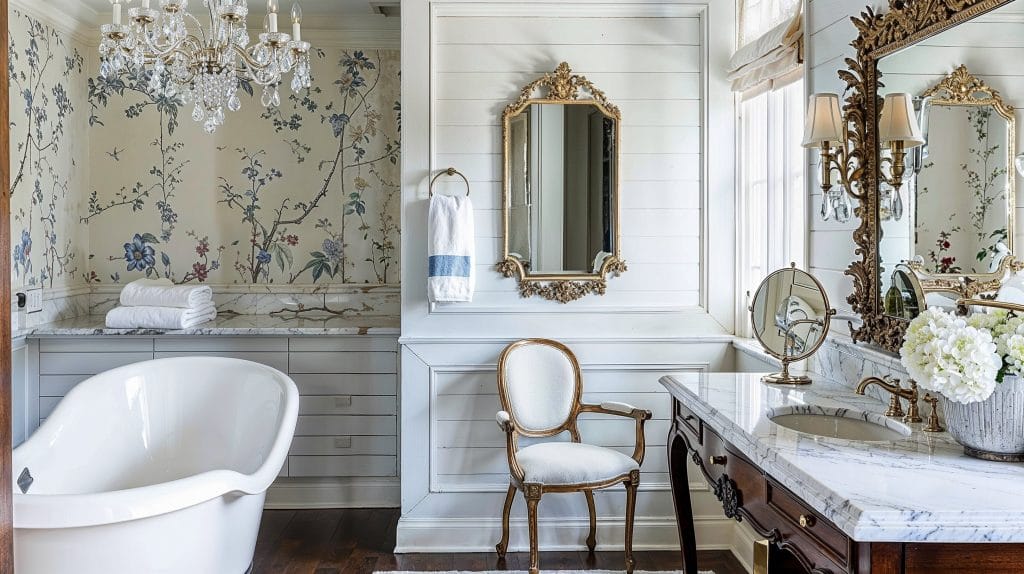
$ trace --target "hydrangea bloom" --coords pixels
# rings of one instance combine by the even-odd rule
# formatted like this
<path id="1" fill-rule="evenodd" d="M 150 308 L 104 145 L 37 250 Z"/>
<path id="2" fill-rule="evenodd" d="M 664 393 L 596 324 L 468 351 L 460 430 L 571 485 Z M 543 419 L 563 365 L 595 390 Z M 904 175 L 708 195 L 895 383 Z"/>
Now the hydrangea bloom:
<path id="1" fill-rule="evenodd" d="M 964 404 L 983 401 L 989 398 L 1004 374 L 1019 374 L 1020 365 L 1024 364 L 1024 322 L 1006 314 L 976 315 L 967 320 L 955 317 L 939 309 L 933 308 L 927 310 L 911 322 L 900 352 L 903 365 L 922 388 L 940 393 L 950 400 Z"/>

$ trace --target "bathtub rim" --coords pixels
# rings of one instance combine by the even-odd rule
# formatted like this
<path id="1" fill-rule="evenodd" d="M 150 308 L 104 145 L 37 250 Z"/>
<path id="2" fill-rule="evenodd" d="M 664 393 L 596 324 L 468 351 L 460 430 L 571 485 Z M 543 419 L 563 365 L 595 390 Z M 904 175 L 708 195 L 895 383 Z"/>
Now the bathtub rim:
<path id="1" fill-rule="evenodd" d="M 74 408 L 73 398 L 86 393 L 95 382 L 146 367 L 158 369 L 164 365 L 188 361 L 206 363 L 212 366 L 243 365 L 267 372 L 270 380 L 275 381 L 284 392 L 282 413 L 274 441 L 262 465 L 250 475 L 227 469 L 215 469 L 165 482 L 119 490 L 76 494 L 22 494 L 14 484 L 14 528 L 34 529 L 88 527 L 147 518 L 194 506 L 227 495 L 253 495 L 265 492 L 276 478 L 288 454 L 296 426 L 299 406 L 299 395 L 294 380 L 279 370 L 257 362 L 227 357 L 195 356 L 183 356 L 143 361 L 119 367 L 91 376 L 74 387 L 33 435 L 14 451 L 45 449 L 45 444 L 54 432 L 45 432 L 57 423 L 63 410 Z M 11 471 L 15 481 L 22 468 L 12 467 Z"/>

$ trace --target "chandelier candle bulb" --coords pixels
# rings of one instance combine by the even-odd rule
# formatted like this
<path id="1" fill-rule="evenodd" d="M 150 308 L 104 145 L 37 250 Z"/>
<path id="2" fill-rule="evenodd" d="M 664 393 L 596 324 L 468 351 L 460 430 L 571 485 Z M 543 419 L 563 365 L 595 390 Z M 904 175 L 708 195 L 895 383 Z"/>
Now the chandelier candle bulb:
<path id="1" fill-rule="evenodd" d="M 291 13 L 292 21 L 292 35 L 295 42 L 301 42 L 301 29 L 302 11 L 300 6 L 297 2 L 292 5 Z"/>
<path id="2" fill-rule="evenodd" d="M 268 10 L 268 31 L 273 34 L 278 32 L 278 0 L 268 0 L 267 6 Z"/>
<path id="3" fill-rule="evenodd" d="M 122 21 L 122 8 L 120 0 L 112 0 L 113 8 L 113 19 L 112 21 L 114 25 L 121 25 Z"/>

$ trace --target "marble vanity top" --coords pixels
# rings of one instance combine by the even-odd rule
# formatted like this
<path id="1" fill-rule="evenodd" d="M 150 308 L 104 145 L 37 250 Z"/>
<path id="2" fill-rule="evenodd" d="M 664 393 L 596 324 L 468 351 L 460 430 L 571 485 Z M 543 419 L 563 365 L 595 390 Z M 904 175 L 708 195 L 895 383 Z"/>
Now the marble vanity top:
<path id="1" fill-rule="evenodd" d="M 893 442 L 858 442 L 803 434 L 774 424 L 767 417 L 782 412 L 834 411 L 844 409 L 881 414 L 887 406 L 874 398 L 856 395 L 851 388 L 821 379 L 804 388 L 761 384 L 759 374 L 738 373 L 696 374 L 663 377 L 660 383 L 726 441 L 858 542 L 1024 542 L 1024 464 L 988 462 L 967 457 L 947 433 L 924 433 L 921 424 L 908 425 L 914 430 L 908 438 Z M 930 408 L 922 401 L 922 416 L 927 416 Z"/>
<path id="2" fill-rule="evenodd" d="M 114 336 L 204 336 L 227 335 L 234 336 L 249 335 L 303 336 L 358 335 L 400 335 L 400 319 L 393 317 L 309 317 L 297 318 L 262 315 L 223 315 L 214 320 L 189 329 L 175 330 L 145 329 L 109 329 L 104 326 L 104 316 L 86 316 L 30 327 L 15 333 L 15 337 L 40 338 L 44 337 L 105 335 Z"/>

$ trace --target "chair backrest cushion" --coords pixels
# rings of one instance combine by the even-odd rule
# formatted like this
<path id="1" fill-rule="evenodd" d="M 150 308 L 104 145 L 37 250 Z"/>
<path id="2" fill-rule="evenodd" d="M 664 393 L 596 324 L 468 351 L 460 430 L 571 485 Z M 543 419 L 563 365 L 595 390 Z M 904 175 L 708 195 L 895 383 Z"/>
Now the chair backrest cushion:
<path id="1" fill-rule="evenodd" d="M 503 408 L 509 411 L 520 430 L 529 433 L 542 433 L 559 428 L 567 421 L 579 399 L 578 364 L 568 349 L 553 341 L 539 340 L 527 340 L 512 344 L 503 353 L 503 359 L 500 364 L 499 383 Z"/>

